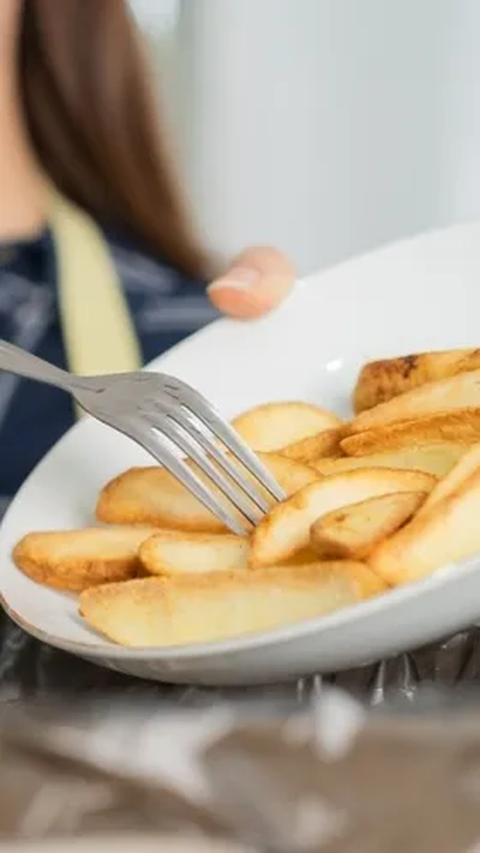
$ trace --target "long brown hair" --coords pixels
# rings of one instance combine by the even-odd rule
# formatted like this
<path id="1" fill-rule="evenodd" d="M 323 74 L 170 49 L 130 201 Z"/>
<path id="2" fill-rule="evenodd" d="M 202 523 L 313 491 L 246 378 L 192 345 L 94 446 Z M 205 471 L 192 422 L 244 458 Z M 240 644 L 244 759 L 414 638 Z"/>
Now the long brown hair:
<path id="1" fill-rule="evenodd" d="M 138 240 L 146 248 L 181 270 L 196 276 L 205 273 L 205 259 L 193 236 L 167 150 L 164 131 L 160 134 L 138 32 L 125 0 L 24 0 L 19 53 L 21 88 L 30 135 L 42 166 L 59 190 L 105 224 L 119 227 Z"/>

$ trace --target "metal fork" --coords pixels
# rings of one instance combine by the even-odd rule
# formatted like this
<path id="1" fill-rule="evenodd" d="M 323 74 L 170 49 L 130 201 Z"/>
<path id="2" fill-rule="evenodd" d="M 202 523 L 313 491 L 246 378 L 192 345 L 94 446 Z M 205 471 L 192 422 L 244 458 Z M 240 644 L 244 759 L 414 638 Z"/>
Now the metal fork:
<path id="1" fill-rule="evenodd" d="M 245 521 L 255 526 L 270 507 L 270 502 L 257 486 L 261 486 L 276 500 L 283 500 L 284 494 L 272 475 L 230 425 L 224 421 L 202 395 L 182 381 L 163 374 L 140 372 L 84 377 L 75 376 L 11 344 L 0 339 L 0 369 L 37 381 L 55 386 L 70 393 L 81 407 L 92 416 L 131 438 L 146 450 L 187 488 L 200 502 L 235 533 L 245 533 Z M 199 468 L 215 485 L 228 502 L 221 502 L 177 453 L 174 448 L 197 464 Z M 254 476 L 253 481 L 233 463 L 225 449 Z"/>

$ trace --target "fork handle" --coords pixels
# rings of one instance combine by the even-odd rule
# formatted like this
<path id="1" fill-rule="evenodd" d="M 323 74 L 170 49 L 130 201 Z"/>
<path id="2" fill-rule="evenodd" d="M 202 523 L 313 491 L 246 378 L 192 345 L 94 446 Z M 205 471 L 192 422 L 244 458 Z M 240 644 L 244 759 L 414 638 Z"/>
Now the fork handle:
<path id="1" fill-rule="evenodd" d="M 10 372 L 23 377 L 54 386 L 70 392 L 73 392 L 74 378 L 69 373 L 6 341 L 0 339 L 0 369 Z"/>

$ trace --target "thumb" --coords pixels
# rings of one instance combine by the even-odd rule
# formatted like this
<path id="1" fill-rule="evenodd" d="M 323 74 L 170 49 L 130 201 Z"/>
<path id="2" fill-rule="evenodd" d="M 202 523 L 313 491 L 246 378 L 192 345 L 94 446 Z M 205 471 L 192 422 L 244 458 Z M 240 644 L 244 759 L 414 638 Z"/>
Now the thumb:
<path id="1" fill-rule="evenodd" d="M 251 319 L 264 315 L 278 306 L 288 294 L 294 284 L 296 276 L 295 267 L 288 257 L 276 249 L 268 247 L 255 247 L 246 250 L 239 255 L 225 274 L 211 283 L 207 291 L 212 302 L 218 310 L 229 316 L 241 319 Z"/>

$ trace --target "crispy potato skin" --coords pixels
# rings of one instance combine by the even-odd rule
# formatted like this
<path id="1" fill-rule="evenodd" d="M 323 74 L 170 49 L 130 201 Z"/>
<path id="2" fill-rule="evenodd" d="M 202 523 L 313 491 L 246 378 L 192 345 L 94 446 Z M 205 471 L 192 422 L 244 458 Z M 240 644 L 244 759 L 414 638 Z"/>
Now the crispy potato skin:
<path id="1" fill-rule="evenodd" d="M 348 470 L 367 467 L 384 467 L 423 471 L 432 474 L 437 477 L 444 477 L 467 451 L 471 445 L 452 442 L 444 442 L 421 444 L 417 447 L 404 447 L 388 450 L 381 450 L 374 436 L 375 452 L 364 455 L 351 455 L 336 459 L 320 459 L 313 463 L 316 469 L 325 476 Z M 358 449 L 362 449 L 362 442 L 356 440 L 365 438 L 366 433 L 361 433 L 352 437 Z M 387 438 L 391 437 L 387 429 Z"/>
<path id="2" fill-rule="evenodd" d="M 478 411 L 480 407 L 480 370 L 473 370 L 458 374 L 452 377 L 423 384 L 359 414 L 345 428 L 349 435 L 377 427 L 391 425 L 418 418 L 425 418 L 443 414 L 451 414 L 464 410 Z"/>
<path id="3" fill-rule="evenodd" d="M 255 407 L 238 416 L 232 421 L 232 425 L 242 437 L 255 451 L 274 452 L 279 452 L 286 447 L 317 435 L 323 431 L 342 427 L 342 420 L 331 412 L 308 403 L 296 401 L 289 402 L 269 403 Z"/>
<path id="4" fill-rule="evenodd" d="M 84 592 L 80 599 L 80 612 L 91 626 L 115 642 L 132 647 L 166 646 L 210 641 L 264 631 L 328 613 L 341 607 L 356 603 L 384 591 L 386 587 L 378 575 L 362 563 L 343 561 L 334 563 L 310 563 L 306 565 L 279 566 L 256 573 L 237 572 L 179 578 L 151 578 L 119 584 L 111 584 Z"/>
<path id="5" fill-rule="evenodd" d="M 456 350 L 413 354 L 390 359 L 372 361 L 362 368 L 353 394 L 354 411 L 357 414 L 389 400 L 398 395 L 428 382 L 450 377 L 459 373 L 480 368 L 480 349 L 460 349 Z"/>
<path id="6" fill-rule="evenodd" d="M 41 532 L 28 534 L 19 541 L 13 551 L 12 557 L 18 568 L 34 581 L 61 591 L 70 592 L 79 592 L 92 586 L 119 581 L 123 581 L 142 576 L 145 572 L 138 557 L 138 550 L 142 542 L 152 535 L 152 529 L 148 528 L 129 529 L 125 528 L 116 529 L 88 528 L 81 530 Z"/>
<path id="7" fill-rule="evenodd" d="M 431 491 L 418 514 L 428 511 L 430 507 L 442 500 L 455 491 L 473 474 L 480 469 L 480 444 L 475 445 L 466 453 L 462 457 L 446 476 L 441 479 Z"/>
<path id="8" fill-rule="evenodd" d="M 427 494 L 420 492 L 404 492 L 385 495 L 373 498 L 345 507 L 321 517 L 312 526 L 310 534 L 311 546 L 320 558 L 327 560 L 342 559 L 363 560 L 383 541 L 391 535 L 412 517 L 425 500 Z"/>
<path id="9" fill-rule="evenodd" d="M 466 451 L 470 446 L 480 441 L 480 408 L 463 408 L 446 412 L 440 412 L 415 418 L 409 418 L 399 422 L 371 426 L 347 436 L 341 442 L 341 449 L 348 456 L 362 456 L 375 453 L 412 448 L 418 448 L 435 443 L 464 445 Z"/>
<path id="10" fill-rule="evenodd" d="M 396 586 L 419 580 L 431 574 L 441 567 L 471 557 L 480 552 L 480 526 L 478 522 L 478 509 L 480 505 L 480 472 L 478 468 L 474 473 L 461 482 L 459 486 L 429 507 L 422 510 L 405 526 L 379 545 L 368 558 L 369 565 L 387 585 Z"/>
<path id="11" fill-rule="evenodd" d="M 150 537 L 140 546 L 139 557 L 145 569 L 149 574 L 175 577 L 188 574 L 212 573 L 221 571 L 246 570 L 249 552 L 249 537 L 230 534 L 187 533 L 182 531 L 164 530 Z"/>
<path id="12" fill-rule="evenodd" d="M 298 441 L 283 448 L 279 451 L 281 455 L 308 464 L 310 464 L 322 458 L 337 458 L 343 455 L 340 445 L 342 439 L 345 434 L 344 428 L 327 429 L 313 436 Z"/>
<path id="13" fill-rule="evenodd" d="M 192 495 L 167 471 L 159 466 L 142 468 L 136 467 L 125 471 L 104 486 L 98 498 L 96 513 L 98 521 L 110 524 L 150 525 L 162 528 L 181 530 L 187 532 L 224 533 L 228 532 L 224 525 Z M 312 467 L 275 453 L 258 453 L 259 457 L 269 469 L 288 496 L 307 484 L 321 478 L 321 474 Z M 204 481 L 209 482 L 192 462 L 192 467 Z M 266 500 L 272 501 L 271 497 L 265 492 Z"/>
<path id="14" fill-rule="evenodd" d="M 311 525 L 321 516 L 351 504 L 374 497 L 395 492 L 415 491 L 428 493 L 437 481 L 435 477 L 424 472 L 382 468 L 352 470 L 328 477 L 321 481 L 309 485 L 284 502 L 277 505 L 262 519 L 252 534 L 249 564 L 252 570 L 285 562 L 299 551 L 309 546 Z"/>

